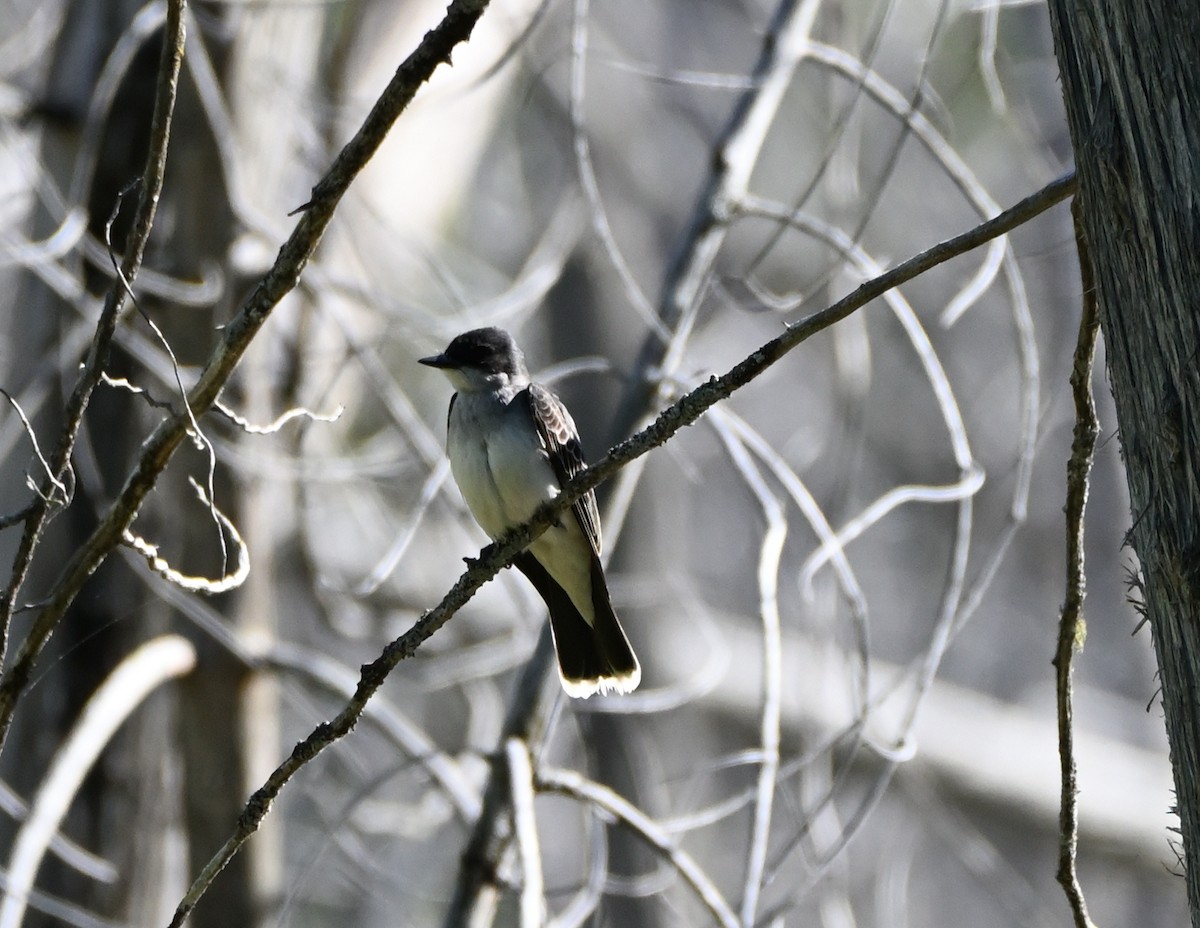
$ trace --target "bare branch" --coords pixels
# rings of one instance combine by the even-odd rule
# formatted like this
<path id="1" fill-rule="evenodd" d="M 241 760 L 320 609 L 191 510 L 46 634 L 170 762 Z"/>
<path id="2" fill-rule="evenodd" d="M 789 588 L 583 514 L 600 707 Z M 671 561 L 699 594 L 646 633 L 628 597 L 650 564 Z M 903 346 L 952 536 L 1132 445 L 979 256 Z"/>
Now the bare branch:
<path id="1" fill-rule="evenodd" d="M 783 505 L 770 489 L 747 449 L 729 430 L 720 429 L 718 433 L 738 470 L 759 503 L 766 525 L 760 548 L 757 574 L 762 628 L 762 705 L 760 715 L 759 771 L 755 796 L 751 839 L 744 877 L 741 921 L 746 927 L 754 924 L 763 887 L 775 794 L 780 762 L 781 697 L 783 664 L 778 593 L 779 568 L 787 533 L 787 521 Z"/>
<path id="2" fill-rule="evenodd" d="M 535 785 L 539 791 L 560 793 L 595 806 L 617 819 L 628 827 L 639 837 L 665 856 L 666 860 L 674 867 L 693 890 L 717 923 L 728 928 L 737 928 L 741 923 L 721 893 L 691 856 L 676 846 L 672 837 L 636 807 L 612 791 L 572 771 L 542 768 L 535 776 Z"/>
<path id="3" fill-rule="evenodd" d="M 155 688 L 167 681 L 190 672 L 197 660 L 193 646 L 182 637 L 172 635 L 149 641 L 123 660 L 89 700 L 71 733 L 63 743 L 30 806 L 30 815 L 17 834 L 5 872 L 7 880 L 4 902 L 0 909 L 0 927 L 17 928 L 23 919 L 26 898 L 46 850 L 76 793 L 95 760 L 121 724 Z"/>
<path id="4" fill-rule="evenodd" d="M 841 551 L 851 542 L 862 535 L 889 513 L 900 506 L 914 502 L 939 503 L 960 501 L 975 495 L 984 485 L 985 473 L 977 466 L 973 466 L 956 482 L 949 484 L 932 486 L 922 485 L 903 485 L 887 491 L 839 530 L 836 535 L 826 541 L 806 559 L 801 571 L 801 586 L 810 592 L 816 573 L 829 562 L 835 552 Z"/>
<path id="5" fill-rule="evenodd" d="M 810 34 L 819 4 L 813 0 L 781 0 L 765 33 L 747 90 L 738 100 L 712 151 L 712 168 L 683 239 L 684 244 L 669 269 L 658 314 L 661 323 L 644 342 L 635 369 L 642 372 L 657 368 L 671 376 L 683 355 L 683 343 L 689 337 L 717 256 L 729 231 L 730 209 L 746 195 L 754 166 Z M 626 434 L 653 408 L 657 385 L 649 383 L 640 390 L 631 390 L 618 417 L 619 434 Z M 664 339 L 662 328 L 670 335 Z"/>
<path id="6" fill-rule="evenodd" d="M 1072 663 L 1074 652 L 1082 646 L 1086 631 L 1083 615 L 1086 581 L 1084 565 L 1084 517 L 1099 426 L 1092 388 L 1092 374 L 1099 324 L 1093 275 L 1077 198 L 1072 202 L 1083 295 L 1079 333 L 1070 380 L 1076 416 L 1071 452 L 1067 469 L 1066 522 L 1066 596 L 1060 620 L 1055 659 L 1061 786 L 1058 879 L 1068 899 L 1077 928 L 1093 928 L 1076 870 L 1078 835 L 1077 787 L 1073 726 Z"/>
<path id="7" fill-rule="evenodd" d="M 122 282 L 110 287 L 83 366 L 64 411 L 65 425 L 50 460 L 50 477 L 28 515 L 8 581 L 0 597 L 0 667 L 4 664 L 13 609 L 26 578 L 34 552 L 51 511 L 51 488 L 64 479 L 86 407 L 103 372 L 126 294 L 125 281 L 134 281 L 140 268 L 161 193 L 184 40 L 183 10 L 186 0 L 170 0 L 167 12 L 167 22 L 160 64 L 150 142 L 137 209 L 121 265 Z M 0 681 L 0 747 L 5 739 L 15 699 L 23 687 L 29 671 L 19 672 L 20 658 Z M 26 642 L 41 650 L 37 635 L 32 630 Z"/>
<path id="8" fill-rule="evenodd" d="M 35 483 L 31 475 L 26 476 L 27 482 L 38 497 L 56 509 L 68 505 L 72 494 L 67 485 L 73 482 L 67 473 L 61 481 L 52 470 L 41 449 L 37 437 L 36 432 L 18 401 L 7 391 L 0 387 L 0 392 L 14 409 L 32 446 L 34 455 L 45 476 L 46 484 L 41 486 Z M 16 513 L 11 515 L 0 517 L 0 529 L 23 521 L 31 512 L 35 504 L 31 503 Z M 52 494 L 48 497 L 43 496 L 48 486 Z"/>
<path id="9" fill-rule="evenodd" d="M 119 872 L 116 866 L 108 860 L 85 849 L 61 833 L 57 832 L 50 837 L 48 850 L 67 866 L 72 868 L 90 879 L 107 884 L 115 883 L 119 876 Z M 28 818 L 29 808 L 17 793 L 5 783 L 0 780 L 0 810 L 17 822 L 23 822 Z"/>
<path id="10" fill-rule="evenodd" d="M 505 744 L 505 761 L 507 765 L 515 836 L 522 869 L 522 885 L 520 895 L 520 908 L 521 928 L 540 928 L 546 916 L 541 860 L 534 809 L 534 778 L 529 754 L 525 744 L 518 738 L 509 738 Z"/>
<path id="11" fill-rule="evenodd" d="M 206 486 L 203 490 L 189 478 L 202 500 L 207 504 L 210 517 L 216 529 L 221 551 L 221 566 L 224 573 L 228 568 L 228 551 L 222 525 L 226 526 L 238 543 L 241 568 L 234 573 L 242 573 L 231 585 L 223 585 L 224 578 L 219 583 L 211 583 L 200 578 L 187 577 L 174 571 L 160 558 L 153 546 L 146 543 L 127 528 L 122 538 L 146 556 L 155 570 L 164 571 L 163 576 L 189 589 L 219 592 L 239 586 L 244 580 L 249 568 L 245 546 L 232 523 L 218 510 L 215 500 L 215 477 L 217 461 L 215 448 L 202 429 L 191 407 L 178 360 L 167 338 L 155 321 L 142 308 L 111 250 L 111 219 L 105 229 L 105 242 L 117 281 L 125 288 L 128 298 L 157 339 L 167 357 L 173 378 L 189 423 L 189 433 L 195 446 L 207 455 Z"/>
<path id="12" fill-rule="evenodd" d="M 575 158 L 581 186 L 591 210 L 593 227 L 624 286 L 626 297 L 658 340 L 665 341 L 670 335 L 656 317 L 649 299 L 636 280 L 617 243 L 602 201 L 591 155 L 591 148 L 586 129 L 585 101 L 589 0 L 575 0 L 573 7 L 571 58 L 570 114 Z"/>
<path id="13" fill-rule="evenodd" d="M 483 925 L 489 923 L 486 913 L 493 911 L 498 895 L 498 871 L 511 839 L 510 815 L 511 791 L 508 783 L 509 769 L 506 763 L 493 764 L 485 789 L 482 808 L 462 856 L 462 862 L 443 921 L 446 928 L 454 928 L 466 924 Z M 531 755 L 539 753 L 548 731 L 552 708 L 563 695 L 556 681 L 549 681 L 548 669 L 553 660 L 553 646 L 549 625 L 544 623 L 536 650 L 524 666 L 502 731 L 502 744 L 515 737 L 523 741 Z"/>
<path id="14" fill-rule="evenodd" d="M 727 409 L 723 409 L 720 416 L 728 421 L 739 437 L 766 465 L 787 492 L 820 542 L 822 551 L 826 551 L 844 598 L 848 604 L 861 666 L 857 690 L 860 710 L 865 711 L 870 699 L 870 673 L 871 661 L 868 626 L 868 601 L 862 586 L 844 550 L 837 542 L 837 535 L 816 500 L 800 478 L 762 436 L 749 427 L 747 423 Z M 801 574 L 801 590 L 808 595 L 812 590 L 805 585 L 805 576 Z"/>

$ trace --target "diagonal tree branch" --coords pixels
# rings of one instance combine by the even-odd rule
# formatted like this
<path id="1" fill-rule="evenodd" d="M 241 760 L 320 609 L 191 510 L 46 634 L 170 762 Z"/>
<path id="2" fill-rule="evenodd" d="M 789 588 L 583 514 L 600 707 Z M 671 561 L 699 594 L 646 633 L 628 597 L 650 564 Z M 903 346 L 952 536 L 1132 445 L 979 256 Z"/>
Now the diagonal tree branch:
<path id="1" fill-rule="evenodd" d="M 171 0 L 168 7 L 148 153 L 140 183 L 141 191 L 118 276 L 110 286 L 81 371 L 64 410 L 65 421 L 57 444 L 51 455 L 47 475 L 26 514 L 24 527 L 7 584 L 0 594 L 0 667 L 7 655 L 9 631 L 13 613 L 43 531 L 55 509 L 67 503 L 60 491 L 67 475 L 79 428 L 95 387 L 101 379 L 129 287 L 140 269 L 162 190 L 170 132 L 185 39 L 184 12 L 186 0 Z M 0 721 L 0 746 L 8 725 Z"/>
<path id="2" fill-rule="evenodd" d="M 676 256 L 669 267 L 658 312 L 660 324 L 643 345 L 634 369 L 638 371 L 657 369 L 672 375 L 683 356 L 683 349 L 712 276 L 715 261 L 728 234 L 734 208 L 748 192 L 752 173 L 810 34 L 820 4 L 811 0 L 781 0 L 765 30 L 757 59 L 749 77 L 749 86 L 737 101 L 714 146 L 710 172 Z M 617 435 L 625 435 L 649 413 L 659 388 L 647 382 L 641 389 L 629 390 L 617 415 Z M 660 332 L 665 330 L 670 337 L 665 342 Z"/>
<path id="3" fill-rule="evenodd" d="M 1008 232 L 1065 199 L 1075 188 L 1073 173 L 1055 181 L 989 221 L 929 249 L 864 284 L 834 304 L 787 329 L 723 375 L 712 377 L 662 412 L 650 426 L 611 449 L 603 458 L 571 479 L 556 499 L 540 508 L 530 520 L 481 550 L 479 559 L 468 560 L 468 567 L 437 606 L 425 613 L 410 630 L 388 644 L 374 662 L 364 665 L 353 697 L 332 720 L 318 725 L 250 797 L 230 838 L 207 865 L 177 909 L 171 928 L 181 925 L 213 879 L 257 829 L 284 786 L 306 764 L 350 732 L 360 719 L 368 702 L 394 668 L 441 628 L 476 592 L 558 519 L 558 513 L 636 458 L 665 443 L 683 427 L 693 424 L 704 412 L 756 378 L 795 347 L 894 288 L 932 268 Z"/>

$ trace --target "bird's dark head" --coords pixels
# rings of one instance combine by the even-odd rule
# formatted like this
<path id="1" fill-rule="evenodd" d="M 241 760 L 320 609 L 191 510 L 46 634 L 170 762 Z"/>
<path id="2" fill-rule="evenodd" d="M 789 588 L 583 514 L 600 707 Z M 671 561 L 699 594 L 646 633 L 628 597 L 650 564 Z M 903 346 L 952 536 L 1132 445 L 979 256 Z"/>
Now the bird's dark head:
<path id="1" fill-rule="evenodd" d="M 514 382 L 527 377 L 523 354 L 509 333 L 497 327 L 487 327 L 469 331 L 455 337 L 441 354 L 419 359 L 419 363 L 442 369 L 459 389 L 465 389 L 464 381 L 481 388 L 495 386 L 502 382 Z"/>

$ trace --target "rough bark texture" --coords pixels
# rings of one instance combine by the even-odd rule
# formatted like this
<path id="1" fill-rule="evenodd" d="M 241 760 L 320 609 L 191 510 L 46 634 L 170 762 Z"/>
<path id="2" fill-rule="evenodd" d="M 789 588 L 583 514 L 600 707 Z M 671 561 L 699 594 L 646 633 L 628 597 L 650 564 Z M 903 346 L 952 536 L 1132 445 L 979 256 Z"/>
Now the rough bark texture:
<path id="1" fill-rule="evenodd" d="M 1170 0 L 1050 0 L 1050 13 L 1076 161 L 1084 225 L 1094 266 L 1097 297 L 1131 498 L 1133 528 L 1129 537 L 1141 564 L 1144 598 L 1159 662 L 1165 720 L 1171 747 L 1193 925 L 1200 925 L 1200 487 L 1197 470 L 1200 436 L 1200 280 L 1197 270 L 1200 240 L 1200 36 L 1193 5 Z"/>

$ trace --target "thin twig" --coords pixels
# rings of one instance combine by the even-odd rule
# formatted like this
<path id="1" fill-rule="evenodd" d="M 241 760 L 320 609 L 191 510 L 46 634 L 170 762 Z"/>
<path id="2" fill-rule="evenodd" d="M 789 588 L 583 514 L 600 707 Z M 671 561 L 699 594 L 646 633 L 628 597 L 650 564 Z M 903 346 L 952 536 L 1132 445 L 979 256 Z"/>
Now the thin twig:
<path id="1" fill-rule="evenodd" d="M 541 859 L 534 806 L 534 791 L 533 770 L 529 753 L 525 744 L 519 738 L 510 738 L 505 743 L 505 762 L 507 766 L 514 828 L 519 856 L 521 861 L 522 881 L 520 896 L 520 928 L 539 928 L 544 923 L 546 914 Z"/>
<path id="2" fill-rule="evenodd" d="M 600 903 L 609 877 L 607 832 L 605 818 L 597 810 L 589 818 L 589 827 L 585 832 L 590 838 L 588 858 L 589 862 L 586 882 L 580 887 L 571 900 L 555 918 L 554 928 L 580 928 L 591 923 Z"/>
<path id="3" fill-rule="evenodd" d="M 1089 488 L 1089 480 L 1099 428 L 1092 388 L 1092 374 L 1098 330 L 1098 320 L 1092 271 L 1079 210 L 1079 200 L 1075 199 L 1072 207 L 1082 283 L 1082 308 L 1079 332 L 1070 381 L 1076 414 L 1071 454 L 1067 466 L 1066 529 L 1067 550 L 1066 567 L 1066 596 L 1061 616 L 1055 659 L 1061 786 L 1058 879 L 1066 894 L 1077 928 L 1093 928 L 1076 870 L 1078 834 L 1077 786 L 1073 739 L 1072 661 L 1075 650 L 1081 647 L 1087 632 L 1082 613 L 1086 581 L 1084 565 L 1084 516 Z"/>
<path id="4" fill-rule="evenodd" d="M 249 549 L 233 521 L 217 508 L 202 485 L 189 476 L 188 481 L 200 500 L 216 518 L 218 531 L 222 537 L 222 575 L 216 578 L 210 578 L 185 574 L 171 566 L 157 546 L 126 528 L 123 541 L 145 559 L 151 570 L 166 580 L 185 590 L 213 595 L 241 587 L 249 575 L 250 569 Z M 231 571 L 224 555 L 227 550 L 226 534 L 233 543 L 236 554 L 236 565 Z"/>
<path id="5" fill-rule="evenodd" d="M 675 839 L 642 811 L 606 787 L 587 779 L 573 771 L 543 768 L 535 776 L 535 786 L 539 791 L 559 793 L 593 805 L 622 822 L 635 834 L 663 855 L 692 889 L 716 922 L 725 928 L 737 928 L 740 924 L 736 915 L 718 888 L 689 854 L 676 846 Z"/>
<path id="6" fill-rule="evenodd" d="M 55 507 L 53 489 L 63 484 L 83 417 L 95 387 L 99 383 L 127 294 L 124 282 L 134 280 L 140 268 L 162 189 L 171 124 L 184 45 L 184 0 L 171 0 L 168 6 L 148 154 L 140 183 L 141 192 L 120 269 L 122 281 L 111 284 L 81 371 L 64 410 L 64 426 L 49 462 L 49 475 L 29 510 L 7 584 L 0 594 L 0 667 L 7 654 L 9 629 L 14 609 L 44 528 Z M 4 740 L 16 694 L 3 690 L 13 675 L 11 671 L 0 685 L 0 747 Z"/>
<path id="7" fill-rule="evenodd" d="M 32 476 L 27 474 L 27 483 L 36 489 L 39 496 L 43 495 L 49 486 L 59 495 L 51 500 L 55 507 L 66 506 L 70 503 L 71 494 L 68 488 L 53 472 L 40 447 L 36 432 L 17 399 L 0 387 L 0 395 L 6 399 L 14 410 L 32 446 L 34 459 L 38 462 L 46 478 L 46 484 L 39 488 L 34 482 Z M 7 517 L 0 517 L 0 528 L 22 521 L 31 510 L 31 506 L 27 506 L 16 515 Z"/>
<path id="8" fill-rule="evenodd" d="M 856 697 L 861 711 L 865 712 L 870 700 L 871 649 L 870 645 L 869 612 L 867 598 L 844 549 L 837 542 L 837 537 L 824 512 L 804 482 L 762 435 L 750 427 L 746 421 L 725 408 L 720 415 L 744 444 L 764 463 L 789 496 L 804 518 L 823 550 L 828 550 L 830 563 L 850 612 L 850 620 L 860 661 L 860 671 L 857 675 Z M 813 591 L 800 575 L 800 588 L 806 597 L 812 597 Z"/>
<path id="9" fill-rule="evenodd" d="M 289 408 L 266 425 L 257 425 L 238 413 L 231 407 L 218 399 L 214 404 L 214 408 L 231 421 L 244 433 L 254 435 L 269 435 L 277 433 L 284 425 L 297 418 L 301 418 L 314 422 L 328 423 L 337 421 L 345 408 L 339 404 L 329 413 L 320 413 L 301 407 Z"/>
<path id="10" fill-rule="evenodd" d="M 142 445 L 141 454 L 119 494 L 87 541 L 75 551 L 45 602 L 11 666 L 0 682 L 0 748 L 6 737 L 17 701 L 29 682 L 37 658 L 59 620 L 76 597 L 84 582 L 117 546 L 166 465 L 189 431 L 191 415 L 200 416 L 211 408 L 250 343 L 279 302 L 295 287 L 300 275 L 320 241 L 344 193 L 382 143 L 393 123 L 440 64 L 449 62 L 452 50 L 470 35 L 489 0 L 454 0 L 440 24 L 426 34 L 417 49 L 402 63 L 358 131 L 336 157 L 330 169 L 313 189 L 310 200 L 300 208 L 302 216 L 270 269 L 228 325 L 186 401 L 191 413 L 178 411 L 163 420 Z M 163 73 L 178 74 L 182 43 L 182 0 L 173 0 L 171 7 L 172 56 L 162 67 Z M 13 581 L 1 600 L 4 618 L 10 615 L 16 589 L 27 572 L 29 551 L 19 552 Z M 101 340 L 104 319 L 115 325 L 115 313 L 108 313 L 107 309 L 84 371 L 99 379 L 98 342 L 106 349 L 112 334 Z M 68 408 L 72 442 L 82 411 L 74 396 Z M 123 268 L 127 280 L 133 280 L 136 267 L 128 265 L 138 248 L 129 248 Z M 69 457 L 69 450 L 50 459 L 60 475 Z M 110 291 L 110 301 L 123 299 L 123 289 L 117 284 Z M 143 183 L 143 202 L 148 189 L 158 189 L 155 184 Z M 154 136 L 160 138 L 165 153 L 165 128 Z M 161 127 L 160 108 L 156 108 L 155 127 Z"/>
<path id="11" fill-rule="evenodd" d="M 586 78 L 588 54 L 588 28 L 589 0 L 576 0 L 573 4 L 572 22 L 570 104 L 569 110 L 576 166 L 581 187 L 591 211 L 593 228 L 604 250 L 622 282 L 627 299 L 653 333 L 656 340 L 665 342 L 670 334 L 656 317 L 649 299 L 637 281 L 616 240 L 602 199 L 591 153 L 591 147 L 586 128 Z"/>
<path id="12" fill-rule="evenodd" d="M 182 402 L 183 410 L 189 418 L 189 433 L 196 448 L 205 453 L 207 461 L 206 482 L 203 492 L 197 485 L 197 490 L 207 504 L 210 517 L 216 530 L 221 554 L 220 561 L 223 574 L 228 572 L 228 549 L 223 526 L 227 526 L 240 543 L 240 537 L 232 522 L 220 513 L 216 505 L 215 483 L 217 460 L 215 448 L 201 428 L 189 403 L 186 389 L 178 360 L 168 340 L 161 329 L 139 303 L 127 278 L 123 275 L 112 251 L 111 238 L 112 218 L 105 229 L 105 242 L 116 278 L 125 288 L 128 298 L 155 336 L 168 360 L 176 388 Z M 231 589 L 239 585 L 248 574 L 249 564 L 248 559 L 242 558 L 246 569 L 240 581 L 224 589 Z M 128 527 L 123 535 L 126 541 L 136 537 Z M 208 592 L 219 592 L 224 590 L 212 589 Z M 157 558 L 157 552 L 150 557 Z"/>
<path id="13" fill-rule="evenodd" d="M 447 928 L 457 928 L 462 925 L 490 925 L 500 890 L 499 872 L 511 838 L 509 767 L 506 763 L 494 763 L 484 789 L 482 808 L 462 855 L 459 871 L 442 923 Z M 553 662 L 553 644 L 548 624 L 544 624 L 535 653 L 523 667 L 501 734 L 502 746 L 515 737 L 524 742 L 530 755 L 537 756 L 541 750 L 548 732 L 553 703 L 561 697 L 557 682 L 549 682 L 548 668 Z"/>
<path id="14" fill-rule="evenodd" d="M 778 592 L 779 569 L 788 529 L 785 508 L 770 488 L 747 448 L 730 429 L 718 428 L 718 434 L 736 468 L 757 500 L 766 524 L 760 547 L 757 574 L 760 618 L 762 626 L 762 704 L 760 716 L 760 743 L 752 828 L 743 883 L 743 895 L 740 915 L 743 926 L 754 926 L 763 887 L 780 761 L 783 665 Z"/>

